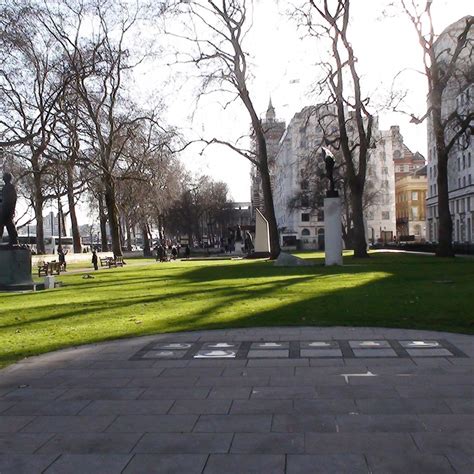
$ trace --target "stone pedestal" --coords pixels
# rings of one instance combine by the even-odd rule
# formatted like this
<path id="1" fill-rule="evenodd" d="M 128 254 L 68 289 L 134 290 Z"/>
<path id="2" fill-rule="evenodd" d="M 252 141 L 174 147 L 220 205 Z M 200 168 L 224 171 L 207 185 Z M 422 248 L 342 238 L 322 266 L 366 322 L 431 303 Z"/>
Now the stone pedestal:
<path id="1" fill-rule="evenodd" d="M 32 272 L 31 253 L 29 249 L 17 247 L 0 246 L 0 290 L 7 291 L 35 290 L 35 285 L 32 279 Z"/>
<path id="2" fill-rule="evenodd" d="M 340 197 L 326 197 L 324 201 L 325 245 L 325 263 L 327 266 L 336 265 L 342 265 L 343 263 L 342 251 L 343 247 L 342 242 L 341 207 L 341 201 Z"/>

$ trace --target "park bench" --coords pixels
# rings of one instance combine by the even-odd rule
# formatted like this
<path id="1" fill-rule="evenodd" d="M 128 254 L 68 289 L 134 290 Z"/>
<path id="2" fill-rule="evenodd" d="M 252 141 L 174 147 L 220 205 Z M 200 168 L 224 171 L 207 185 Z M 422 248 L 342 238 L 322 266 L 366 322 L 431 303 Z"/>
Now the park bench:
<path id="1" fill-rule="evenodd" d="M 39 277 L 43 276 L 52 275 L 55 273 L 60 276 L 60 272 L 64 270 L 64 264 L 56 261 L 52 261 L 48 262 L 40 261 L 37 265 L 38 271 L 38 275 Z"/>
<path id="2" fill-rule="evenodd" d="M 100 262 L 101 266 L 107 266 L 108 268 L 115 267 L 123 267 L 124 264 L 123 257 L 119 256 L 117 257 L 102 257 L 100 258 Z"/>

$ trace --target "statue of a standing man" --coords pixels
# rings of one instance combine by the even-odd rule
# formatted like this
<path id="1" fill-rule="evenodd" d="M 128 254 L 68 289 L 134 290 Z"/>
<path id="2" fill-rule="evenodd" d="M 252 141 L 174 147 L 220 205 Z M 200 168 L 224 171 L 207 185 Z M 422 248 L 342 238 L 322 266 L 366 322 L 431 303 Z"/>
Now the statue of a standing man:
<path id="1" fill-rule="evenodd" d="M 18 245 L 18 236 L 16 228 L 13 221 L 17 198 L 15 187 L 11 182 L 12 180 L 12 175 L 7 172 L 3 174 L 3 180 L 5 184 L 2 191 L 2 197 L 0 207 L 0 243 L 3 236 L 4 228 L 5 226 L 9 235 L 9 241 L 10 245 Z"/>
<path id="2" fill-rule="evenodd" d="M 326 197 L 338 197 L 338 192 L 335 188 L 334 174 L 334 170 L 335 162 L 333 154 L 327 149 L 323 147 L 322 150 L 322 155 L 325 162 L 326 170 L 326 176 L 329 180 L 330 186 L 326 193 Z"/>

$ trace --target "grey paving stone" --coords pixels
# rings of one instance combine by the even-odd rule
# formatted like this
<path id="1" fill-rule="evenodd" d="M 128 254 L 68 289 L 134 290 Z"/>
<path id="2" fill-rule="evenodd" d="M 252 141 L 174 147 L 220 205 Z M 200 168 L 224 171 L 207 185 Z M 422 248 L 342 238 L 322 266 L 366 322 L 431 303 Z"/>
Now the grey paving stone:
<path id="1" fill-rule="evenodd" d="M 105 378 L 125 378 L 129 379 L 136 378 L 143 378 L 147 377 L 152 378 L 157 377 L 161 375 L 165 369 L 163 368 L 142 368 L 138 367 L 134 369 L 133 368 L 111 369 L 98 369 L 92 370 L 90 376 L 96 378 L 100 377 Z"/>
<path id="2" fill-rule="evenodd" d="M 185 387 L 191 389 L 195 384 L 199 377 L 160 377 L 148 378 L 135 378 L 129 381 L 127 387 L 132 388 L 139 387 L 150 388 L 148 387 L 166 388 Z"/>
<path id="3" fill-rule="evenodd" d="M 412 434 L 414 439 L 421 452 L 436 454 L 444 454 L 448 455 L 455 454 L 459 454 L 474 455 L 474 430 L 447 434 L 442 432 L 416 433 Z"/>
<path id="4" fill-rule="evenodd" d="M 4 454 L 0 454 L 0 473 L 5 474 L 26 474 L 41 473 L 58 457 L 54 455 L 29 455 L 25 454 L 21 455 Z"/>
<path id="5" fill-rule="evenodd" d="M 460 414 L 474 414 L 474 399 L 464 398 L 448 398 L 444 401 L 450 408 L 453 413 Z"/>
<path id="6" fill-rule="evenodd" d="M 121 472 L 130 460 L 132 456 L 123 454 L 63 454 L 45 471 L 48 474 L 77 474 L 87 472 L 105 474 L 115 474 Z"/>
<path id="7" fill-rule="evenodd" d="M 361 340 L 355 341 L 353 340 L 349 341 L 349 344 L 352 349 L 380 349 L 387 348 L 387 349 L 391 348 L 390 343 L 389 345 L 388 341 L 382 340 L 376 340 L 370 339 L 372 340 Z"/>
<path id="8" fill-rule="evenodd" d="M 9 402 L 5 401 L 0 401 L 0 413 L 4 413 L 5 412 L 14 406 L 15 406 L 16 402 L 12 401 Z M 14 413 L 9 413 L 12 414 L 16 414 Z"/>
<path id="9" fill-rule="evenodd" d="M 311 400 L 302 399 L 294 400 L 294 411 L 297 413 L 315 415 L 328 415 L 343 414 L 356 413 L 359 411 L 353 399 L 345 398 L 347 399 L 309 399 Z"/>
<path id="10" fill-rule="evenodd" d="M 282 376 L 289 377 L 294 375 L 295 371 L 294 367 L 244 367 L 240 368 L 225 368 L 222 377 L 261 377 Z"/>
<path id="11" fill-rule="evenodd" d="M 315 388 L 311 387 L 253 387 L 251 394 L 251 399 L 277 399 L 279 400 L 290 399 L 306 398 L 304 399 L 316 398 L 316 392 Z"/>
<path id="12" fill-rule="evenodd" d="M 471 399 L 474 398 L 474 386 L 464 385 L 452 385 L 448 386 L 444 385 L 424 385 L 416 386 L 408 385 L 406 386 L 397 386 L 396 389 L 402 397 L 411 398 L 467 398 Z"/>
<path id="13" fill-rule="evenodd" d="M 140 433 L 62 433 L 56 435 L 46 443 L 36 452 L 43 454 L 52 454 L 56 453 L 61 454 L 69 453 L 78 454 L 128 454 L 136 444 L 143 434 Z"/>
<path id="14" fill-rule="evenodd" d="M 248 359 L 257 358 L 262 358 L 266 359 L 277 358 L 289 358 L 289 350 L 281 350 L 275 349 L 267 350 L 253 349 L 248 351 L 247 357 Z"/>
<path id="15" fill-rule="evenodd" d="M 96 432 L 102 432 L 110 425 L 115 418 L 114 416 L 38 416 L 22 430 L 23 432 L 34 433 L 60 433 L 67 432 L 71 433 Z"/>
<path id="16" fill-rule="evenodd" d="M 474 455 L 470 456 L 463 454 L 451 454 L 447 456 L 450 463 L 458 474 L 472 474 L 474 471 Z"/>
<path id="17" fill-rule="evenodd" d="M 187 432 L 191 431 L 198 417 L 193 415 L 122 415 L 117 417 L 113 423 L 107 429 L 108 432 L 122 433 L 135 432 Z"/>
<path id="18" fill-rule="evenodd" d="M 148 454 L 136 454 L 123 472 L 125 474 L 141 474 L 145 473 L 150 474 L 154 473 L 161 474 L 201 474 L 207 459 L 207 455 L 183 454 L 170 455 Z"/>
<path id="19" fill-rule="evenodd" d="M 33 420 L 34 418 L 30 416 L 6 415 L 0 415 L 0 433 L 13 433 L 18 431 Z"/>
<path id="20" fill-rule="evenodd" d="M 271 454 L 304 453 L 304 435 L 301 433 L 266 433 L 262 434 L 248 433 L 236 433 L 232 444 L 231 453 Z"/>
<path id="21" fill-rule="evenodd" d="M 34 434 L 22 433 L 0 434 L 0 453 L 7 454 L 33 453 L 34 452 L 51 438 L 53 434 L 47 433 Z"/>
<path id="22" fill-rule="evenodd" d="M 270 431 L 272 418 L 271 415 L 242 415 L 203 415 L 199 417 L 199 419 L 194 428 L 193 432 L 202 432 L 213 433 L 220 432 L 224 433 L 237 432 L 254 433 L 268 432 Z"/>
<path id="23" fill-rule="evenodd" d="M 166 400 L 189 399 L 203 399 L 207 397 L 210 391 L 209 387 L 194 387 L 192 390 L 183 388 L 147 388 L 141 395 L 138 399 L 145 400 L 157 400 L 162 399 Z"/>
<path id="24" fill-rule="evenodd" d="M 247 359 L 193 359 L 188 361 L 188 367 L 197 367 L 201 368 L 210 367 L 245 367 L 247 364 Z"/>
<path id="25" fill-rule="evenodd" d="M 249 399 L 252 389 L 251 387 L 238 387 L 234 388 L 224 387 L 214 387 L 210 392 L 208 398 L 211 399 L 227 399 L 225 400 L 232 399 Z"/>
<path id="26" fill-rule="evenodd" d="M 301 357 L 317 358 L 332 357 L 342 357 L 342 353 L 340 349 L 301 349 L 300 353 Z"/>
<path id="27" fill-rule="evenodd" d="M 229 412 L 232 400 L 214 400 L 206 399 L 204 400 L 177 400 L 169 412 L 171 414 L 226 414 Z"/>
<path id="28" fill-rule="evenodd" d="M 339 432 L 351 432 L 355 433 L 364 432 L 391 432 L 404 433 L 426 431 L 424 424 L 420 420 L 417 415 L 360 415 L 339 415 L 335 417 Z"/>
<path id="29" fill-rule="evenodd" d="M 14 415 L 29 415 L 33 416 L 38 415 L 76 415 L 85 407 L 91 402 L 87 400 L 69 401 L 39 401 L 29 400 L 27 401 L 22 401 L 18 402 L 5 412 L 5 414 Z"/>
<path id="30" fill-rule="evenodd" d="M 292 400 L 233 400 L 230 412 L 232 414 L 274 414 L 293 413 L 293 404 Z"/>
<path id="31" fill-rule="evenodd" d="M 223 433 L 216 434 L 202 433 L 169 433 L 163 434 L 147 433 L 139 442 L 133 451 L 137 453 L 185 454 L 228 453 L 233 437 L 231 433 L 227 434 Z"/>
<path id="32" fill-rule="evenodd" d="M 353 454 L 323 455 L 300 455 L 289 454 L 287 457 L 287 465 L 286 474 L 293 474 L 368 474 L 368 469 L 367 464 L 363 455 Z"/>
<path id="33" fill-rule="evenodd" d="M 354 399 L 359 398 L 378 398 L 382 399 L 395 398 L 401 397 L 397 390 L 393 387 L 366 386 L 362 385 L 346 385 L 344 386 L 318 386 L 316 390 L 317 392 L 317 398 L 332 398 L 336 399 L 345 398 L 350 398 Z"/>
<path id="34" fill-rule="evenodd" d="M 426 427 L 427 431 L 454 432 L 472 431 L 474 428 L 474 415 L 466 414 L 457 415 L 453 414 L 447 415 L 431 414 L 429 415 L 420 415 L 419 418 Z"/>
<path id="35" fill-rule="evenodd" d="M 136 399 L 143 393 L 144 389 L 142 388 L 117 388 L 113 389 L 105 388 L 96 388 L 98 389 L 90 388 L 74 388 L 66 391 L 59 399 L 62 400 L 129 400 Z"/>
<path id="36" fill-rule="evenodd" d="M 397 453 L 405 456 L 408 453 L 419 453 L 418 449 L 413 440 L 410 434 L 390 433 L 358 433 L 355 435 L 352 433 L 305 433 L 305 451 L 309 454 L 347 454 L 351 453 L 360 454 L 374 452 L 393 453 Z"/>
<path id="37" fill-rule="evenodd" d="M 250 349 L 253 350 L 274 350 L 289 349 L 289 343 L 287 342 L 275 341 L 269 341 L 265 342 L 258 342 L 252 343 Z"/>
<path id="38" fill-rule="evenodd" d="M 6 393 L 2 398 L 7 401 L 12 400 L 52 400 L 56 399 L 61 395 L 67 391 L 63 388 L 41 388 L 35 389 L 26 387 L 28 388 L 20 388 Z"/>
<path id="39" fill-rule="evenodd" d="M 383 415 L 416 414 L 448 414 L 452 412 L 445 400 L 437 399 L 425 399 L 421 398 L 417 399 L 404 398 L 378 399 L 370 398 L 372 399 L 357 399 L 356 402 L 359 412 L 364 414 Z"/>
<path id="40" fill-rule="evenodd" d="M 272 376 L 270 379 L 269 386 L 290 387 L 300 386 L 301 387 L 312 387 L 325 385 L 336 386 L 342 386 L 346 385 L 345 379 L 340 376 L 327 375 L 326 377 L 320 376 Z"/>
<path id="41" fill-rule="evenodd" d="M 156 362 L 154 361 L 135 360 L 131 361 L 96 361 L 89 363 L 88 368 L 95 370 L 103 370 L 107 369 L 114 370 L 135 370 L 140 370 L 148 368 L 153 368 Z"/>
<path id="42" fill-rule="evenodd" d="M 266 385 L 269 381 L 269 377 L 249 376 L 244 377 L 200 377 L 196 383 L 196 386 L 215 387 L 234 387 L 238 388 L 259 385 Z"/>
<path id="43" fill-rule="evenodd" d="M 309 366 L 309 359 L 256 359 L 252 360 L 248 360 L 247 367 L 300 367 Z"/>
<path id="44" fill-rule="evenodd" d="M 272 428 L 272 432 L 336 432 L 335 416 L 325 415 L 303 414 L 299 413 L 297 414 L 282 414 L 274 415 L 273 419 Z"/>
<path id="45" fill-rule="evenodd" d="M 166 414 L 173 404 L 175 400 L 98 400 L 90 402 L 81 412 L 81 415 L 149 415 Z"/>
<path id="46" fill-rule="evenodd" d="M 177 367 L 175 368 L 185 367 L 189 366 L 189 365 L 191 361 L 184 359 L 169 360 L 163 359 L 158 359 L 154 360 L 148 360 L 148 362 L 153 363 L 152 367 L 155 368 L 168 368 Z M 139 362 L 143 363 L 146 361 L 141 361 Z"/>
<path id="47" fill-rule="evenodd" d="M 167 368 L 163 370 L 163 372 L 159 378 L 169 378 L 174 377 L 179 378 L 192 377 L 190 378 L 201 377 L 216 377 L 221 376 L 225 369 L 222 367 L 187 367 L 185 368 Z"/>
<path id="48" fill-rule="evenodd" d="M 264 473 L 281 474 L 285 472 L 285 455 L 259 454 L 233 454 L 223 455 L 217 454 L 210 456 L 203 474 L 240 474 L 244 473 L 249 474 L 260 474 Z"/>
<path id="49" fill-rule="evenodd" d="M 409 454 L 402 456 L 396 455 L 392 456 L 382 455 L 374 455 L 369 453 L 367 457 L 369 466 L 372 473 L 376 474 L 381 473 L 405 474 L 409 472 L 416 473 L 445 474 L 454 474 L 455 472 L 452 468 L 448 460 L 445 456 L 437 455 Z"/>
<path id="50" fill-rule="evenodd" d="M 343 359 L 327 358 L 309 358 L 309 363 L 311 367 L 345 367 L 345 362 Z"/>
<path id="51" fill-rule="evenodd" d="M 353 349 L 354 355 L 358 358 L 375 358 L 394 357 L 398 357 L 396 353 L 393 349 Z"/>
<path id="52" fill-rule="evenodd" d="M 440 349 L 406 349 L 406 350 L 411 357 L 452 357 L 453 355 L 449 350 L 442 348 Z"/>

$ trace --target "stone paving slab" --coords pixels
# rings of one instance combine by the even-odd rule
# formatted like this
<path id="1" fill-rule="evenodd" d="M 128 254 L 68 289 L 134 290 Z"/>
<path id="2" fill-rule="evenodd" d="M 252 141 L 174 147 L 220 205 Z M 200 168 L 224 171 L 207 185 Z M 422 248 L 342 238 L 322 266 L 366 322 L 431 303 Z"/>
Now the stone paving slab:
<path id="1" fill-rule="evenodd" d="M 158 335 L 68 349 L 25 360 L 0 372 L 0 472 L 91 473 L 285 473 L 428 473 L 474 473 L 474 336 L 383 328 L 312 328 L 257 328 Z M 214 351 L 227 351 L 231 345 L 235 356 L 219 359 Z M 155 357 L 161 351 L 181 351 L 176 358 Z M 212 352 L 212 358 L 194 358 L 199 351 Z M 154 353 L 150 360 L 140 355 Z"/>

